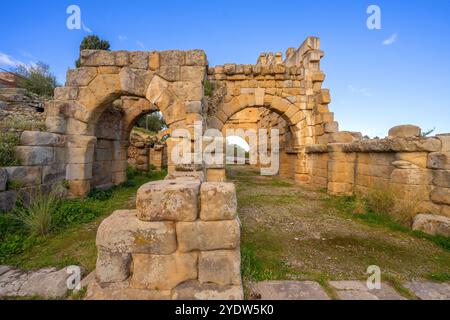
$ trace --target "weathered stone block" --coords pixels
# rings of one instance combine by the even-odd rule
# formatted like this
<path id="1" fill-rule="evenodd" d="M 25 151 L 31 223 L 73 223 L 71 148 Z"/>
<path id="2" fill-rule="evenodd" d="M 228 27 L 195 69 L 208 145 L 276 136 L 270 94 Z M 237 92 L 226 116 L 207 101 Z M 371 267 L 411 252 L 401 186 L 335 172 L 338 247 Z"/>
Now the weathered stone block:
<path id="1" fill-rule="evenodd" d="M 208 63 L 205 52 L 202 50 L 188 50 L 190 51 L 186 51 L 186 60 L 185 64 L 188 66 L 206 66 L 209 64 Z"/>
<path id="2" fill-rule="evenodd" d="M 172 299 L 175 300 L 243 300 L 244 296 L 242 286 L 221 286 L 214 284 L 201 284 L 197 281 L 188 281 L 181 284 L 172 290 Z"/>
<path id="3" fill-rule="evenodd" d="M 93 163 L 94 157 L 94 151 L 95 149 L 91 147 L 87 147 L 89 148 L 67 148 L 66 151 L 66 160 L 68 164 L 78 164 L 89 163 Z"/>
<path id="4" fill-rule="evenodd" d="M 71 87 L 67 86 L 65 87 L 59 87 L 55 88 L 54 93 L 54 99 L 57 100 L 76 100 L 78 97 L 78 88 L 76 87 Z"/>
<path id="5" fill-rule="evenodd" d="M 90 180 L 69 180 L 69 187 L 70 195 L 76 197 L 85 197 L 90 191 Z"/>
<path id="6" fill-rule="evenodd" d="M 55 164 L 48 166 L 43 166 L 42 169 L 42 183 L 45 184 L 49 184 L 56 183 L 56 182 L 64 180 L 64 179 L 66 175 L 66 165 L 61 163 L 59 164 Z"/>
<path id="7" fill-rule="evenodd" d="M 205 251 L 227 249 L 234 249 L 238 247 L 240 242 L 240 225 L 237 218 L 233 220 L 223 221 L 214 221 L 206 222 L 202 221 L 190 222 L 179 222 L 176 226 L 179 250 L 183 252 L 189 252 L 195 250 Z"/>
<path id="8" fill-rule="evenodd" d="M 427 163 L 428 168 L 435 169 L 446 170 L 450 170 L 450 153 L 433 152 L 428 155 L 428 165 Z"/>
<path id="9" fill-rule="evenodd" d="M 421 128 L 417 126 L 411 125 L 399 125 L 401 126 L 397 126 L 390 129 L 388 135 L 390 137 L 401 137 L 403 138 L 408 137 L 417 137 L 421 135 Z"/>
<path id="10" fill-rule="evenodd" d="M 163 51 L 159 52 L 160 58 L 160 65 L 163 66 L 176 66 L 185 65 L 185 53 L 184 51 L 176 50 L 166 50 L 168 51 Z"/>
<path id="11" fill-rule="evenodd" d="M 447 188 L 450 188 L 450 170 L 433 170 L 433 184 L 436 186 Z"/>
<path id="12" fill-rule="evenodd" d="M 67 165 L 66 174 L 65 178 L 68 180 L 84 180 L 91 179 L 92 177 L 93 164 L 91 163 L 71 163 Z"/>
<path id="13" fill-rule="evenodd" d="M 65 119 L 61 116 L 48 116 L 47 118 L 46 116 L 45 124 L 48 132 L 59 133 L 65 133 L 67 124 Z"/>
<path id="14" fill-rule="evenodd" d="M 136 52 L 130 52 L 129 55 L 130 66 L 131 68 L 144 69 L 148 69 L 149 65 L 149 53 L 147 52 L 142 51 L 138 51 Z"/>
<path id="15" fill-rule="evenodd" d="M 203 110 L 202 103 L 201 101 L 188 101 L 190 102 L 186 102 L 186 113 L 194 113 L 201 114 Z"/>
<path id="16" fill-rule="evenodd" d="M 15 148 L 16 157 L 18 158 L 21 164 L 26 166 L 43 165 L 48 165 L 54 163 L 54 151 L 52 147 L 36 147 L 24 146 L 20 146 Z"/>
<path id="17" fill-rule="evenodd" d="M 197 219 L 198 215 L 198 197 L 200 185 L 200 181 L 196 180 L 183 180 L 179 179 L 174 181 L 167 180 L 147 183 L 138 190 L 137 195 L 137 207 L 139 219 L 146 221 L 160 221 L 164 220 L 177 221 L 193 221 Z"/>
<path id="18" fill-rule="evenodd" d="M 7 212 L 13 209 L 15 206 L 17 198 L 17 192 L 13 190 L 9 190 L 9 191 L 0 192 L 0 210 L 3 211 Z"/>
<path id="19" fill-rule="evenodd" d="M 450 205 L 450 188 L 446 188 L 436 187 L 431 191 L 430 196 L 431 200 L 435 203 L 441 204 Z"/>
<path id="20" fill-rule="evenodd" d="M 170 290 L 174 288 L 185 281 L 197 279 L 198 274 L 197 270 L 198 258 L 198 253 L 180 253 L 179 252 L 169 255 L 134 254 L 133 255 L 133 262 L 134 268 L 133 275 L 131 279 L 131 287 L 137 289 L 162 290 Z"/>
<path id="21" fill-rule="evenodd" d="M 180 67 L 178 66 L 161 66 L 158 70 L 157 74 L 167 81 L 179 81 L 180 79 Z"/>
<path id="22" fill-rule="evenodd" d="M 21 145 L 26 146 L 51 146 L 60 147 L 64 146 L 65 142 L 64 136 L 57 134 L 48 132 L 30 131 L 25 131 L 21 134 L 20 141 Z"/>
<path id="23" fill-rule="evenodd" d="M 125 280 L 129 277 L 130 273 L 131 258 L 131 254 L 127 253 L 115 252 L 111 252 L 100 248 L 97 253 L 96 272 L 96 279 L 101 283 L 109 283 L 120 282 Z"/>
<path id="24" fill-rule="evenodd" d="M 182 81 L 186 81 L 203 82 L 205 78 L 206 74 L 206 70 L 205 67 L 199 66 L 182 66 L 180 69 L 180 80 Z"/>
<path id="25" fill-rule="evenodd" d="M 82 66 L 114 66 L 115 64 L 115 52 L 103 50 L 82 50 L 80 54 L 80 61 Z"/>
<path id="26" fill-rule="evenodd" d="M 202 184 L 200 191 L 201 207 L 200 218 L 205 221 L 224 220 L 231 220 L 235 218 L 237 213 L 237 203 L 235 186 L 233 183 L 215 182 L 206 182 Z"/>
<path id="27" fill-rule="evenodd" d="M 155 52 L 151 52 L 149 56 L 149 69 L 153 71 L 157 70 L 160 66 L 160 57 L 159 52 L 153 51 Z"/>
<path id="28" fill-rule="evenodd" d="M 129 287 L 129 281 L 125 281 L 117 283 L 102 284 L 100 285 L 95 281 L 89 285 L 86 297 L 86 300 L 98 300 L 102 301 L 107 300 L 140 300 L 144 301 L 153 300 L 171 300 L 171 290 L 156 290 L 134 289 Z"/>
<path id="29" fill-rule="evenodd" d="M 8 178 L 7 172 L 4 168 L 0 168 L 0 192 L 5 191 L 6 189 L 7 182 Z"/>
<path id="30" fill-rule="evenodd" d="M 115 212 L 103 221 L 98 229 L 96 241 L 97 247 L 110 252 L 133 253 L 144 253 L 162 255 L 166 255 L 174 253 L 177 247 L 175 228 L 174 222 L 145 222 L 138 219 L 136 210 L 120 210 Z"/>
<path id="31" fill-rule="evenodd" d="M 432 184 L 433 177 L 432 170 L 412 169 L 394 169 L 391 175 L 391 179 L 393 183 L 407 184 L 418 185 L 425 185 Z"/>
<path id="32" fill-rule="evenodd" d="M 226 250 L 214 251 L 200 252 L 199 257 L 199 263 L 198 267 L 199 273 L 198 277 L 200 283 L 214 283 L 220 285 L 241 285 L 241 279 L 240 266 L 241 258 L 239 248 L 234 250 Z"/>
<path id="33" fill-rule="evenodd" d="M 395 156 L 397 160 L 403 161 L 407 161 L 421 168 L 425 168 L 427 167 L 428 153 L 426 152 L 408 152 L 406 153 L 396 153 Z"/>
<path id="34" fill-rule="evenodd" d="M 91 82 L 97 75 L 97 70 L 96 68 L 88 67 L 83 67 L 72 70 L 67 71 L 66 86 L 78 87 L 81 86 L 88 86 Z"/>
<path id="35" fill-rule="evenodd" d="M 437 215 L 425 214 L 419 214 L 414 218 L 414 222 L 412 227 L 414 231 L 415 230 L 421 231 L 433 235 L 439 235 L 443 236 L 450 237 L 450 218 Z"/>
<path id="36" fill-rule="evenodd" d="M 152 71 L 142 70 L 144 69 L 130 68 L 127 67 L 122 69 L 120 72 L 120 81 L 122 90 L 132 95 L 140 96 L 144 97 L 147 89 L 152 79 L 153 75 Z"/>

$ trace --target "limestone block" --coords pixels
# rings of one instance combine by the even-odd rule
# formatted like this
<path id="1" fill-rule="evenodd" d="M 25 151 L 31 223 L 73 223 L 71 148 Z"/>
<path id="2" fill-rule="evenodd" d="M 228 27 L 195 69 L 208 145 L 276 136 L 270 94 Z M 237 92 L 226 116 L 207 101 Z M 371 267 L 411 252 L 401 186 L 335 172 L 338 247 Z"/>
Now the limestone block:
<path id="1" fill-rule="evenodd" d="M 71 87 L 67 86 L 65 87 L 59 87 L 55 88 L 54 93 L 54 99 L 57 100 L 76 100 L 78 97 L 78 88 L 76 87 Z"/>
<path id="2" fill-rule="evenodd" d="M 146 221 L 160 221 L 164 220 L 177 221 L 194 221 L 198 215 L 198 197 L 200 185 L 200 181 L 196 180 L 179 180 L 173 181 L 167 180 L 147 183 L 138 190 L 137 195 L 137 207 L 139 219 Z"/>
<path id="3" fill-rule="evenodd" d="M 244 296 L 242 286 L 221 286 L 214 284 L 201 284 L 197 281 L 188 281 L 181 284 L 172 290 L 172 299 L 175 300 L 243 300 Z"/>
<path id="4" fill-rule="evenodd" d="M 200 101 L 189 101 L 187 102 L 186 103 L 186 112 L 187 114 L 194 113 L 201 114 L 203 111 L 202 102 Z"/>
<path id="5" fill-rule="evenodd" d="M 101 66 L 97 68 L 98 74 L 118 74 L 120 72 L 121 68 L 114 66 Z"/>
<path id="6" fill-rule="evenodd" d="M 450 153 L 433 152 L 428 155 L 428 162 L 427 164 L 428 168 L 435 169 L 446 170 L 450 170 Z"/>
<path id="7" fill-rule="evenodd" d="M 48 166 L 43 166 L 42 169 L 42 183 L 45 184 L 49 184 L 64 180 L 64 179 L 66 175 L 66 165 L 62 163 L 57 163 L 59 164 L 55 164 Z"/>
<path id="8" fill-rule="evenodd" d="M 0 192 L 7 190 L 6 189 L 6 188 L 8 177 L 7 171 L 3 168 L 0 168 Z"/>
<path id="9" fill-rule="evenodd" d="M 136 210 L 120 210 L 115 212 L 103 221 L 99 227 L 97 234 L 96 243 L 97 247 L 110 252 L 131 253 L 143 253 L 165 255 L 174 253 L 177 247 L 175 228 L 174 222 L 145 222 L 138 219 Z"/>
<path id="10" fill-rule="evenodd" d="M 127 51 L 121 50 L 123 51 L 116 51 L 115 54 L 115 65 L 119 67 L 127 66 L 129 63 L 129 52 Z"/>
<path id="11" fill-rule="evenodd" d="M 153 51 L 155 52 L 150 52 L 149 57 L 149 69 L 153 71 L 156 71 L 160 66 L 160 57 L 159 52 Z"/>
<path id="12" fill-rule="evenodd" d="M 339 131 L 341 132 L 336 132 L 331 134 L 330 137 L 330 142 L 333 143 L 349 143 L 357 141 L 361 139 L 356 133 L 345 131 Z"/>
<path id="13" fill-rule="evenodd" d="M 335 133 L 339 131 L 339 126 L 338 122 L 334 121 L 333 122 L 329 122 L 324 124 L 324 132 L 327 133 Z"/>
<path id="14" fill-rule="evenodd" d="M 225 182 L 226 180 L 226 174 L 225 169 L 219 168 L 208 168 L 206 171 L 206 181 L 211 182 Z"/>
<path id="15" fill-rule="evenodd" d="M 67 146 L 69 148 L 92 148 L 96 145 L 97 141 L 97 137 L 93 136 L 75 135 L 68 135 L 66 136 Z"/>
<path id="16" fill-rule="evenodd" d="M 112 252 L 99 248 L 97 255 L 96 270 L 96 279 L 101 283 L 109 283 L 120 282 L 126 280 L 130 275 L 131 255 L 130 253 Z"/>
<path id="17" fill-rule="evenodd" d="M 426 152 L 409 152 L 405 153 L 397 153 L 395 154 L 396 160 L 405 161 L 407 161 L 417 166 L 422 168 L 426 168 L 427 167 L 428 153 Z"/>
<path id="18" fill-rule="evenodd" d="M 421 135 L 421 128 L 417 126 L 411 125 L 401 125 L 391 128 L 389 131 L 388 136 L 392 138 L 395 137 L 403 137 L 401 138 L 410 137 L 417 137 Z"/>
<path id="19" fill-rule="evenodd" d="M 64 117 L 58 116 L 48 116 L 47 118 L 46 116 L 45 124 L 48 132 L 59 133 L 65 133 L 66 131 L 66 125 L 67 125 L 66 121 Z"/>
<path id="20" fill-rule="evenodd" d="M 17 192 L 13 190 L 9 190 L 9 191 L 0 192 L 0 210 L 6 212 L 11 211 L 15 206 L 17 198 Z"/>
<path id="21" fill-rule="evenodd" d="M 433 184 L 436 186 L 447 188 L 450 188 L 450 170 L 433 170 Z"/>
<path id="22" fill-rule="evenodd" d="M 104 99 L 108 99 L 114 94 L 121 94 L 121 85 L 120 76 L 117 74 L 100 74 L 89 84 L 89 88 L 93 95 L 97 101 L 102 102 L 106 100 Z"/>
<path id="23" fill-rule="evenodd" d="M 206 66 L 209 64 L 208 63 L 205 52 L 202 50 L 188 50 L 190 51 L 186 51 L 186 57 L 185 55 L 186 60 L 185 64 L 188 66 Z"/>
<path id="24" fill-rule="evenodd" d="M 85 197 L 90 191 L 90 180 L 69 180 L 69 190 L 71 195 L 75 197 Z"/>
<path id="25" fill-rule="evenodd" d="M 450 218 L 450 205 L 440 205 L 441 209 L 440 214 L 442 215 Z"/>
<path id="26" fill-rule="evenodd" d="M 177 252 L 170 255 L 133 254 L 133 259 L 134 271 L 130 283 L 132 288 L 138 289 L 159 290 L 170 290 L 174 288 L 185 281 L 197 279 L 198 275 L 197 267 L 198 263 L 198 253 L 194 252 L 190 253 L 183 253 Z"/>
<path id="27" fill-rule="evenodd" d="M 441 134 L 436 136 L 441 142 L 442 148 L 441 147 L 441 152 L 450 152 L 450 134 Z"/>
<path id="28" fill-rule="evenodd" d="M 206 182 L 201 185 L 200 193 L 201 205 L 200 217 L 203 221 L 226 220 L 231 220 L 235 218 L 237 213 L 237 203 L 235 186 L 233 183 L 215 182 Z"/>
<path id="29" fill-rule="evenodd" d="M 80 53 L 80 61 L 82 66 L 114 66 L 115 64 L 115 52 L 103 50 L 82 50 Z"/>
<path id="30" fill-rule="evenodd" d="M 162 66 L 176 66 L 185 65 L 185 53 L 184 51 L 176 50 L 168 50 L 166 51 L 160 51 L 159 54 L 160 58 L 159 58 L 161 67 Z"/>
<path id="31" fill-rule="evenodd" d="M 64 136 L 57 134 L 48 132 L 30 131 L 25 131 L 21 134 L 20 141 L 21 145 L 26 146 L 51 146 L 60 147 L 64 146 L 65 142 Z"/>
<path id="32" fill-rule="evenodd" d="M 97 70 L 96 68 L 88 67 L 82 67 L 72 70 L 68 70 L 67 75 L 66 82 L 66 86 L 78 87 L 83 86 L 88 86 L 91 82 L 97 75 Z"/>
<path id="33" fill-rule="evenodd" d="M 130 286 L 129 281 L 125 281 L 116 283 L 100 284 L 95 281 L 93 283 L 89 284 L 86 297 L 86 300 L 97 300 L 101 301 L 108 300 L 140 300 L 144 301 L 153 300 L 171 300 L 171 290 L 155 290 L 135 289 L 128 287 Z"/>
<path id="34" fill-rule="evenodd" d="M 148 69 L 149 65 L 149 53 L 147 52 L 142 51 L 138 51 L 136 52 L 130 52 L 129 55 L 129 60 L 130 64 L 128 65 L 132 68 L 141 69 Z"/>
<path id="35" fill-rule="evenodd" d="M 327 188 L 329 193 L 335 195 L 352 195 L 353 193 L 353 184 L 349 183 L 333 182 L 329 182 L 328 184 L 328 188 Z"/>
<path id="36" fill-rule="evenodd" d="M 186 81 L 203 82 L 205 78 L 206 74 L 206 70 L 205 67 L 201 66 L 182 66 L 180 69 L 180 80 L 182 81 Z"/>
<path id="37" fill-rule="evenodd" d="M 68 180 L 85 180 L 90 179 L 92 178 L 92 174 L 93 164 L 91 163 L 77 163 L 75 164 L 67 164 L 66 173 L 65 178 Z"/>
<path id="38" fill-rule="evenodd" d="M 144 97 L 147 89 L 153 77 L 153 72 L 141 69 L 124 67 L 120 72 L 120 82 L 122 90 L 127 93 L 133 95 L 140 96 Z"/>
<path id="39" fill-rule="evenodd" d="M 93 135 L 93 128 L 86 123 L 82 121 L 80 121 L 74 118 L 68 118 L 66 124 L 66 133 L 70 135 Z"/>
<path id="40" fill-rule="evenodd" d="M 120 185 L 126 182 L 127 180 L 127 175 L 125 171 L 121 172 L 113 172 L 112 175 L 112 183 L 117 186 L 118 185 Z"/>
<path id="41" fill-rule="evenodd" d="M 427 185 L 432 184 L 433 176 L 432 170 L 412 169 L 394 169 L 391 174 L 391 179 L 393 183 L 407 184 L 420 185 Z"/>
<path id="42" fill-rule="evenodd" d="M 194 250 L 209 251 L 209 250 L 234 249 L 238 247 L 240 242 L 240 225 L 237 218 L 233 220 L 221 221 L 212 221 L 206 222 L 202 221 L 190 222 L 179 222 L 176 226 L 179 250 L 183 252 L 189 252 Z"/>
<path id="43" fill-rule="evenodd" d="M 431 191 L 430 196 L 431 200 L 435 203 L 441 204 L 450 205 L 450 188 L 446 188 L 436 187 Z"/>
<path id="44" fill-rule="evenodd" d="M 208 283 L 212 283 L 220 285 L 241 285 L 241 279 L 240 267 L 241 259 L 239 248 L 234 250 L 226 250 L 214 251 L 200 252 L 199 256 L 198 273 L 199 271 L 198 277 L 200 284 Z"/>
<path id="45" fill-rule="evenodd" d="M 19 146 L 15 148 L 15 153 L 21 164 L 26 166 L 41 165 L 48 165 L 53 163 L 55 158 L 54 153 L 54 149 L 51 147 L 41 147 Z"/>
<path id="46" fill-rule="evenodd" d="M 66 151 L 66 160 L 68 164 L 78 164 L 89 163 L 93 163 L 94 157 L 94 150 L 96 150 L 92 147 L 87 147 L 89 148 L 67 148 Z"/>
<path id="47" fill-rule="evenodd" d="M 433 235 L 439 235 L 447 237 L 450 237 L 450 218 L 442 216 L 437 215 L 425 214 L 419 214 L 414 218 L 414 222 L 412 227 L 414 231 L 415 230 L 421 231 Z"/>

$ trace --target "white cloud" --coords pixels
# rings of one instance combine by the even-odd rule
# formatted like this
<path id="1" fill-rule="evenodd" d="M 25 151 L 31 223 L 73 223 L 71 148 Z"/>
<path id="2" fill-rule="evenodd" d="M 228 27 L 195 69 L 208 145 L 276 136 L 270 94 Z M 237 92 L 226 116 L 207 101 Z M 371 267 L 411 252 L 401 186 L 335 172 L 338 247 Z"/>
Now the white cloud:
<path id="1" fill-rule="evenodd" d="M 396 42 L 398 38 L 398 34 L 396 33 L 393 34 L 388 38 L 381 43 L 386 46 L 391 45 Z"/>
<path id="2" fill-rule="evenodd" d="M 118 38 L 120 41 L 124 41 L 127 40 L 127 36 L 121 35 L 119 35 Z"/>
<path id="3" fill-rule="evenodd" d="M 18 60 L 13 57 L 1 52 L 0 53 L 0 66 L 3 67 L 16 67 L 22 65 L 27 65 L 21 61 Z"/>
<path id="4" fill-rule="evenodd" d="M 136 44 L 143 50 L 145 50 L 146 49 L 144 43 L 140 41 L 136 41 Z"/>
<path id="5" fill-rule="evenodd" d="M 372 97 L 373 95 L 372 90 L 368 88 L 358 88 L 350 84 L 349 86 L 348 84 L 348 89 L 353 93 L 362 95 L 366 97 Z"/>
<path id="6" fill-rule="evenodd" d="M 92 33 L 93 31 L 82 22 L 82 27 L 84 31 L 88 33 Z"/>

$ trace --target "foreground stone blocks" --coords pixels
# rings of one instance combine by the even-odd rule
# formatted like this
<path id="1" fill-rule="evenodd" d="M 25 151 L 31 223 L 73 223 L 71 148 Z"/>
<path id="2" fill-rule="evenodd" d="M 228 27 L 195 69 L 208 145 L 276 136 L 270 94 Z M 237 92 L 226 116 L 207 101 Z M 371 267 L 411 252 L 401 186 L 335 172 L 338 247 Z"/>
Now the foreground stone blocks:
<path id="1" fill-rule="evenodd" d="M 450 218 L 442 216 L 429 214 L 420 214 L 415 217 L 412 229 L 424 232 L 433 235 L 440 235 L 450 237 Z"/>
<path id="2" fill-rule="evenodd" d="M 205 222 L 201 221 L 191 222 L 179 222 L 176 227 L 179 250 L 183 252 L 188 252 L 196 250 L 205 251 L 225 249 L 234 249 L 239 245 L 240 237 L 240 227 L 238 219 L 233 220 L 217 221 Z"/>
<path id="3" fill-rule="evenodd" d="M 237 212 L 237 203 L 235 187 L 233 183 L 219 183 L 209 182 L 202 184 L 200 192 L 201 200 L 202 205 L 200 215 L 201 220 L 207 221 L 222 220 L 226 220 L 235 219 Z"/>
<path id="4" fill-rule="evenodd" d="M 123 210 L 117 211 L 103 221 L 98 230 L 96 242 L 98 253 L 95 282 L 89 286 L 87 299 L 243 299 L 243 293 L 240 269 L 240 224 L 236 214 L 236 197 L 234 184 L 225 183 L 202 183 L 197 178 L 185 176 L 163 181 L 151 182 L 141 187 L 137 194 L 137 210 Z"/>
<path id="5" fill-rule="evenodd" d="M 165 180 L 167 181 L 150 183 L 145 185 L 138 190 L 137 197 L 137 207 L 139 219 L 146 221 L 161 221 L 165 220 L 174 221 L 196 221 L 198 214 L 198 197 L 200 185 L 199 181 L 180 180 L 176 182 L 169 180 Z"/>

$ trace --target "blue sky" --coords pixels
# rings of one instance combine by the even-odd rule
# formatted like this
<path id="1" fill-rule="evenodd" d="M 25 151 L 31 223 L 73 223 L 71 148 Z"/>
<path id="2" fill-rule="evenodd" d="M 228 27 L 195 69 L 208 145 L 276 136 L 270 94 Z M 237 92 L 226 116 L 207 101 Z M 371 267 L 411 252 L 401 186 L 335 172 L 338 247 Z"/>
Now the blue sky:
<path id="1" fill-rule="evenodd" d="M 308 35 L 320 36 L 325 54 L 321 69 L 328 75 L 324 87 L 331 89 L 332 101 L 330 106 L 342 130 L 361 131 L 372 136 L 385 136 L 389 128 L 395 125 L 407 123 L 420 125 L 424 130 L 436 127 L 436 132 L 450 132 L 450 1 L 336 0 L 297 1 L 292 0 L 224 1 L 113 1 L 17 0 L 19 1 L 0 1 L 0 67 L 5 68 L 16 62 L 29 63 L 40 60 L 48 63 L 61 82 L 65 80 L 65 74 L 77 58 L 79 42 L 90 31 L 110 41 L 113 50 L 205 49 L 211 66 L 231 62 L 242 63 L 255 63 L 259 53 L 266 51 L 284 51 L 289 47 L 298 47 Z M 67 7 L 73 4 L 80 6 L 84 30 L 70 30 L 66 29 Z M 382 30 L 369 30 L 366 26 L 367 8 L 371 3 L 381 7 Z M 389 45 L 382 44 L 390 38 Z"/>

